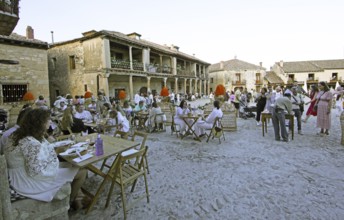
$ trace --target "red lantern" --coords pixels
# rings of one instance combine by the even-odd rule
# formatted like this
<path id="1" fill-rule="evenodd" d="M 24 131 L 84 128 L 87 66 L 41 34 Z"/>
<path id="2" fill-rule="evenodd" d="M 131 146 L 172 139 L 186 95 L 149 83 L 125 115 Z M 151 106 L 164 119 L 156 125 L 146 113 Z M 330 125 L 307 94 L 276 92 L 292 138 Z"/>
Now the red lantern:
<path id="1" fill-rule="evenodd" d="M 86 93 L 85 91 L 84 98 L 91 98 L 93 94 L 91 92 L 87 91 Z"/>

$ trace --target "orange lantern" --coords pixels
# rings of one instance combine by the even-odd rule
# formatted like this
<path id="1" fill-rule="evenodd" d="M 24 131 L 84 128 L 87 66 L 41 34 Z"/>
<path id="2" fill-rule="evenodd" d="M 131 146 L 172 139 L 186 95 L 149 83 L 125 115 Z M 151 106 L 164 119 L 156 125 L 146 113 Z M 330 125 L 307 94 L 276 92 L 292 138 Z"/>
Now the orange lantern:
<path id="1" fill-rule="evenodd" d="M 221 84 L 218 84 L 215 90 L 215 96 L 218 96 L 225 95 L 226 91 L 225 87 Z"/>
<path id="2" fill-rule="evenodd" d="M 118 94 L 118 97 L 120 100 L 124 100 L 126 97 L 126 92 L 124 90 L 120 90 Z"/>
<path id="3" fill-rule="evenodd" d="M 28 91 L 24 94 L 23 99 L 23 101 L 31 101 L 35 99 L 33 95 L 30 91 Z"/>
<path id="4" fill-rule="evenodd" d="M 161 96 L 165 97 L 169 96 L 169 92 L 167 87 L 165 86 L 164 86 L 161 91 L 160 94 Z"/>
<path id="5" fill-rule="evenodd" d="M 86 93 L 85 91 L 84 98 L 92 98 L 92 94 L 93 95 L 91 92 L 87 91 Z"/>

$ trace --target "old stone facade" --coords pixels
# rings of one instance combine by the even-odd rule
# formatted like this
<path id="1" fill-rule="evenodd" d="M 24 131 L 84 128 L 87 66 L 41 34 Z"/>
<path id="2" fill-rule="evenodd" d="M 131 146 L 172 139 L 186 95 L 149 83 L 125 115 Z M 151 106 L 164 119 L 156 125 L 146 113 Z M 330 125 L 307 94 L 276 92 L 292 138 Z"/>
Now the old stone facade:
<path id="1" fill-rule="evenodd" d="M 312 84 L 316 84 L 320 82 L 320 81 L 324 81 L 328 83 L 330 87 L 334 88 L 337 82 L 341 85 L 344 84 L 344 59 L 339 59 L 337 60 L 327 60 L 307 61 L 287 62 L 279 61 L 281 62 L 276 62 L 272 68 L 272 72 L 273 72 L 279 77 L 283 80 L 285 85 L 291 85 L 295 81 L 302 85 L 306 82 L 308 87 Z"/>
<path id="2" fill-rule="evenodd" d="M 12 105 L 22 101 L 22 96 L 27 91 L 31 91 L 36 99 L 39 95 L 43 95 L 49 102 L 49 91 L 48 68 L 47 54 L 48 44 L 39 40 L 31 39 L 16 34 L 12 34 L 9 36 L 0 35 L 0 60 L 9 60 L 18 63 L 14 65 L 0 64 L 0 105 Z"/>
<path id="3" fill-rule="evenodd" d="M 118 32 L 108 31 L 90 31 L 83 33 L 83 37 L 64 42 L 52 44 L 48 51 L 50 88 L 50 95 L 54 100 L 57 96 L 66 94 L 77 95 L 82 95 L 87 91 L 91 91 L 94 95 L 99 90 L 104 90 L 106 95 L 116 98 L 119 91 L 123 89 L 128 93 L 127 99 L 132 99 L 136 92 L 153 92 L 160 93 L 162 86 L 166 85 L 170 90 L 176 93 L 191 93 L 208 94 L 208 68 L 209 64 L 194 57 L 181 52 L 177 46 L 163 46 L 141 39 L 141 35 L 134 33 L 127 35 Z"/>
<path id="4" fill-rule="evenodd" d="M 227 91 L 233 91 L 237 88 L 244 89 L 251 91 L 251 89 L 258 91 L 268 83 L 264 79 L 265 74 L 266 74 L 265 70 L 260 63 L 260 66 L 252 64 L 239 60 L 235 58 L 231 60 L 218 62 L 220 63 L 212 64 L 209 68 L 209 78 L 210 82 L 209 86 L 211 91 L 215 91 L 216 85 L 220 84 L 224 85 Z"/>

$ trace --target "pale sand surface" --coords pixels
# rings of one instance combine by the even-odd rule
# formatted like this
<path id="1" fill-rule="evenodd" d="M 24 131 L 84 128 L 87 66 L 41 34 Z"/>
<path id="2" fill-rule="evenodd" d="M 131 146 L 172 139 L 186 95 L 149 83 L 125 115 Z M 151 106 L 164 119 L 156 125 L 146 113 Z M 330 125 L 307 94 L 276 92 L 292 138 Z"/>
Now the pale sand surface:
<path id="1" fill-rule="evenodd" d="M 148 177 L 148 183 L 150 195 L 150 204 L 144 199 L 134 205 L 128 212 L 128 219 L 344 219 L 344 146 L 340 145 L 341 136 L 340 121 L 335 115 L 336 110 L 332 111 L 332 128 L 328 137 L 317 136 L 318 129 L 315 129 L 316 120 L 313 116 L 306 124 L 302 123 L 304 135 L 295 134 L 295 139 L 287 143 L 274 141 L 273 126 L 269 126 L 267 135 L 263 138 L 261 127 L 257 127 L 254 119 L 237 119 L 238 130 L 234 132 L 225 132 L 226 140 L 219 144 L 217 139 L 211 140 L 208 144 L 204 138 L 201 143 L 196 141 L 189 137 L 182 140 L 170 134 L 170 129 L 165 133 L 156 133 L 150 134 L 147 143 L 149 147 L 148 158 L 150 173 Z M 110 207 L 104 209 L 106 196 L 109 188 L 108 184 L 100 199 L 89 214 L 85 216 L 84 211 L 70 213 L 70 219 L 123 219 L 120 197 L 117 190 L 113 195 Z M 87 184 L 88 188 L 93 189 L 99 185 L 99 178 L 90 175 Z M 145 192 L 142 179 L 133 194 L 128 194 L 129 201 L 133 195 L 141 195 Z M 201 102 L 197 100 L 196 105 Z"/>

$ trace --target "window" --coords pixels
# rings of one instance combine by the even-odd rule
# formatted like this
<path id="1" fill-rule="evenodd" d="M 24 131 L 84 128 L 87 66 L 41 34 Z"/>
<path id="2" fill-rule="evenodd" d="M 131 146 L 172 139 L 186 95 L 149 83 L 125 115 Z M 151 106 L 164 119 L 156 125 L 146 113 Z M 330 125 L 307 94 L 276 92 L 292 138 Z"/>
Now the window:
<path id="1" fill-rule="evenodd" d="M 22 84 L 17 85 L 14 84 L 10 85 L 2 85 L 3 98 L 3 102 L 5 103 L 16 102 L 21 101 L 24 95 L 27 91 L 27 85 Z"/>
<path id="2" fill-rule="evenodd" d="M 294 74 L 289 74 L 288 82 L 294 82 L 295 81 L 294 78 Z"/>
<path id="3" fill-rule="evenodd" d="M 314 73 L 309 73 L 308 76 L 308 80 L 314 80 L 315 78 L 314 77 Z"/>
<path id="4" fill-rule="evenodd" d="M 87 92 L 88 90 L 87 84 L 84 84 L 84 91 Z"/>
<path id="5" fill-rule="evenodd" d="M 260 73 L 256 73 L 256 82 L 259 83 L 260 83 L 261 79 L 261 74 Z"/>
<path id="6" fill-rule="evenodd" d="M 210 83 L 214 83 L 214 79 L 212 78 L 210 78 Z"/>
<path id="7" fill-rule="evenodd" d="M 338 76 L 338 73 L 332 73 L 332 77 L 331 80 L 337 80 Z"/>
<path id="8" fill-rule="evenodd" d="M 241 74 L 240 73 L 236 73 L 236 83 L 240 83 L 241 81 Z"/>
<path id="9" fill-rule="evenodd" d="M 56 65 L 57 59 L 56 58 L 52 58 L 51 60 L 52 64 L 52 69 L 55 70 L 56 70 Z"/>
<path id="10" fill-rule="evenodd" d="M 70 70 L 72 70 L 76 69 L 75 56 L 69 56 L 69 64 Z"/>

